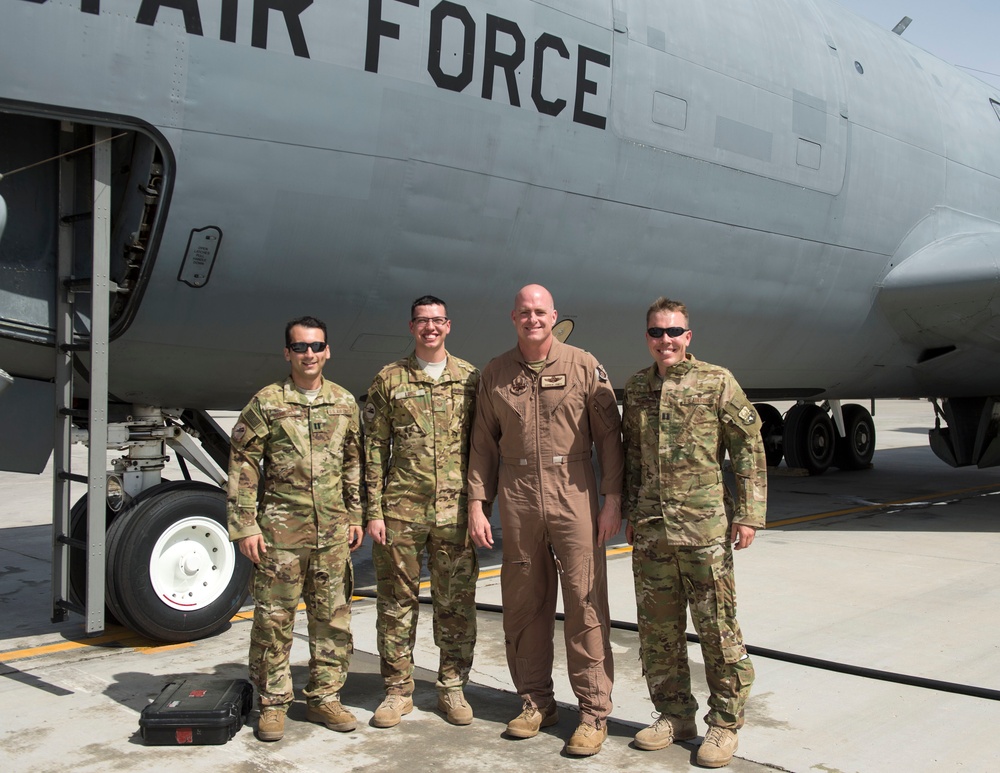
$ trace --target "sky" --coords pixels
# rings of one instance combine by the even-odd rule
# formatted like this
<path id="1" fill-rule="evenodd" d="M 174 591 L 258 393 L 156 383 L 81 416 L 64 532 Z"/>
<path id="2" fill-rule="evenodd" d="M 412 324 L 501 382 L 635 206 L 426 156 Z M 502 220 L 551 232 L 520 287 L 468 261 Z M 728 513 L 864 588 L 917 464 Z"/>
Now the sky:
<path id="1" fill-rule="evenodd" d="M 903 35 L 905 39 L 943 60 L 963 69 L 1000 89 L 1000 46 L 997 41 L 1000 30 L 1000 2 L 996 0 L 834 0 L 853 12 L 887 29 L 891 29 L 906 15 L 913 20 Z"/>

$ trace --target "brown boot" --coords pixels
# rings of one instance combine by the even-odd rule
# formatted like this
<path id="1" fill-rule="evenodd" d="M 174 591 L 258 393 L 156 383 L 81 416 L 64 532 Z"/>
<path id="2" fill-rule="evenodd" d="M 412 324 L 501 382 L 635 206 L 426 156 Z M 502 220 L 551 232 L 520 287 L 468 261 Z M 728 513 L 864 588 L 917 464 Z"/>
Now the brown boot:
<path id="1" fill-rule="evenodd" d="M 257 730 L 257 736 L 259 740 L 269 742 L 281 740 L 283 736 L 286 713 L 286 709 L 273 706 L 261 707 L 258 719 Z"/>
<path id="2" fill-rule="evenodd" d="M 589 756 L 594 755 L 601 751 L 602 746 L 607 737 L 607 729 L 606 724 L 600 727 L 581 722 L 567 743 L 566 750 L 568 754 L 576 756 Z"/>
<path id="3" fill-rule="evenodd" d="M 557 707 L 554 702 L 544 710 L 540 711 L 526 701 L 520 715 L 507 724 L 507 734 L 516 738 L 530 738 L 536 736 L 541 728 L 555 725 L 558 721 L 558 714 Z"/>
<path id="4" fill-rule="evenodd" d="M 411 713 L 413 709 L 413 702 L 411 696 L 394 693 L 389 693 L 375 711 L 371 722 L 374 727 L 383 728 L 393 727 L 399 724 L 402 716 Z"/>
<path id="5" fill-rule="evenodd" d="M 698 735 L 694 718 L 687 719 L 661 714 L 653 724 L 637 733 L 634 738 L 636 748 L 648 751 L 663 749 L 670 745 L 675 741 L 683 741 L 693 739 Z"/>
<path id="6" fill-rule="evenodd" d="M 704 767 L 715 768 L 723 767 L 729 764 L 738 746 L 737 732 L 733 729 L 712 726 L 708 730 L 697 754 L 697 764 Z"/>
<path id="7" fill-rule="evenodd" d="M 455 725 L 469 725 L 473 720 L 473 712 L 461 689 L 441 691 L 438 696 L 438 710 L 445 714 L 446 721 Z"/>
<path id="8" fill-rule="evenodd" d="M 357 721 L 355 717 L 350 711 L 343 707 L 339 700 L 332 700 L 316 706 L 307 706 L 306 719 L 312 722 L 323 724 L 330 729 L 340 732 L 348 732 L 354 730 L 357 726 Z"/>

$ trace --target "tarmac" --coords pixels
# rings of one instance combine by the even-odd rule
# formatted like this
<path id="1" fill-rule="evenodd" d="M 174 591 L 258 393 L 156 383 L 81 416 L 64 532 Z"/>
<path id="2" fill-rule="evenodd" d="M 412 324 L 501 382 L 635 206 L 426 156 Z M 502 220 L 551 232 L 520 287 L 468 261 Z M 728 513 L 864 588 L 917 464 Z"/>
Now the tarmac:
<path id="1" fill-rule="evenodd" d="M 749 550 L 736 552 L 739 618 L 758 673 L 736 756 L 727 770 L 801 772 L 984 771 L 997 769 L 1000 751 L 991 745 L 1000 717 L 1000 469 L 951 469 L 927 448 L 926 431 L 934 425 L 931 404 L 918 401 L 884 401 L 876 404 L 877 449 L 871 470 L 804 477 L 781 466 L 770 471 L 768 525 Z M 383 695 L 376 653 L 374 600 L 359 597 L 352 608 L 355 652 L 342 700 L 359 718 L 359 729 L 343 735 L 307 721 L 300 696 L 290 712 L 283 741 L 262 744 L 252 733 L 253 717 L 227 744 L 215 746 L 145 746 L 139 731 L 139 714 L 169 681 L 193 674 L 245 678 L 251 615 L 246 607 L 222 634 L 190 644 L 161 645 L 114 626 L 89 639 L 79 616 L 51 624 L 51 478 L 0 472 L 0 771 L 259 771 L 416 771 L 423 767 L 444 771 L 693 770 L 699 738 L 655 752 L 640 752 L 632 743 L 633 734 L 651 721 L 652 712 L 638 660 L 637 636 L 625 627 L 612 632 L 616 672 L 609 740 L 594 758 L 570 758 L 563 746 L 577 724 L 575 701 L 566 678 L 561 631 L 557 623 L 555 683 L 561 721 L 529 740 L 505 738 L 505 723 L 521 710 L 505 664 L 500 614 L 481 611 L 475 667 L 466 693 L 477 717 L 469 727 L 451 726 L 435 709 L 436 649 L 432 642 L 430 607 L 421 610 L 417 644 L 415 710 L 394 729 L 376 729 L 368 723 Z M 629 549 L 621 539 L 608 552 L 611 617 L 626 624 L 635 623 L 635 609 Z M 476 600 L 499 605 L 499 553 L 483 552 Z M 305 615 L 299 614 L 292 656 L 295 689 L 304 688 L 308 656 Z M 366 549 L 356 554 L 357 592 L 370 594 L 374 580 Z M 695 693 L 704 708 L 707 693 L 698 645 L 689 645 Z"/>

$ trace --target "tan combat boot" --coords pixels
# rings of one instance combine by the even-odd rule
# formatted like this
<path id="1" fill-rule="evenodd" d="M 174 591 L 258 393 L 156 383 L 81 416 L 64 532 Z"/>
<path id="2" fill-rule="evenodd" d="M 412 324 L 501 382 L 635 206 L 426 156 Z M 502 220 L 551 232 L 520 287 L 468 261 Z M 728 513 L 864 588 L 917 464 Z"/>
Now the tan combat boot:
<path id="1" fill-rule="evenodd" d="M 602 746 L 607 737 L 607 726 L 599 727 L 581 722 L 567 743 L 566 752 L 571 755 L 578 756 L 589 756 L 594 755 L 601 751 Z"/>
<path id="2" fill-rule="evenodd" d="M 413 697 L 396 693 L 392 693 L 387 695 L 375 711 L 371 722 L 373 726 L 380 728 L 389 728 L 399 724 L 402 716 L 411 713 L 413 709 Z"/>
<path id="3" fill-rule="evenodd" d="M 455 725 L 469 725 L 473 720 L 473 712 L 471 707 L 465 699 L 462 689 L 441 691 L 438 696 L 438 710 L 445 714 L 446 721 Z"/>
<path id="4" fill-rule="evenodd" d="M 322 724 L 330 729 L 340 732 L 348 732 L 354 730 L 357 726 L 357 721 L 355 717 L 350 711 L 343 707 L 339 700 L 332 700 L 316 706 L 307 706 L 306 720 Z"/>
<path id="5" fill-rule="evenodd" d="M 712 725 L 706 734 L 704 740 L 697 753 L 697 764 L 704 767 L 715 768 L 723 767 L 729 764 L 738 746 L 737 731 Z"/>
<path id="6" fill-rule="evenodd" d="M 696 722 L 692 717 L 687 719 L 661 714 L 653 724 L 637 733 L 634 738 L 634 744 L 639 750 L 653 751 L 665 748 L 676 741 L 684 741 L 692 739 L 697 736 Z"/>
<path id="7" fill-rule="evenodd" d="M 558 710 L 554 702 L 543 711 L 538 710 L 529 703 L 525 702 L 521 713 L 507 724 L 506 734 L 516 738 L 531 738 L 537 735 L 541 727 L 548 727 L 558 723 Z"/>
<path id="8" fill-rule="evenodd" d="M 283 736 L 286 712 L 285 709 L 273 706 L 261 707 L 258 719 L 257 732 L 257 736 L 259 740 L 268 742 L 280 740 Z"/>

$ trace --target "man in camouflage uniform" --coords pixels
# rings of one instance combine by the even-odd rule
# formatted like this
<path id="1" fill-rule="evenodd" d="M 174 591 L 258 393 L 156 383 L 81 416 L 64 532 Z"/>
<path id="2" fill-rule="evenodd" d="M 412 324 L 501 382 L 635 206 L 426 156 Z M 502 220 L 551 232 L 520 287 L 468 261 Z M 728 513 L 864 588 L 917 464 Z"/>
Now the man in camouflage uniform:
<path id="1" fill-rule="evenodd" d="M 652 702 L 661 716 L 635 736 L 635 745 L 642 750 L 662 749 L 676 740 L 692 740 L 697 734 L 695 720 L 697 701 L 692 697 L 685 631 L 688 604 L 700 639 L 710 693 L 706 737 L 698 752 L 698 764 L 718 768 L 729 763 L 737 747 L 737 730 L 744 724 L 744 707 L 755 675 L 737 622 L 732 550 L 750 547 L 757 528 L 764 528 L 766 505 L 766 465 L 758 415 L 729 371 L 694 359 L 687 351 L 692 336 L 684 304 L 661 297 L 648 309 L 646 341 L 655 364 L 635 374 L 625 385 L 623 427 L 626 452 L 624 509 L 628 540 L 632 544 L 641 658 Z M 723 481 L 722 462 L 728 451 L 736 481 L 735 504 Z"/>
<path id="2" fill-rule="evenodd" d="M 466 481 L 471 430 L 479 372 L 473 366 L 446 351 L 445 342 L 451 326 L 444 301 L 426 295 L 413 302 L 409 327 L 415 341 L 415 354 L 384 367 L 372 382 L 365 411 L 368 508 L 367 533 L 373 538 L 373 560 L 378 580 L 377 641 L 386 696 L 372 718 L 374 727 L 394 727 L 413 707 L 413 648 L 416 636 L 421 559 L 426 550 L 431 586 L 434 638 L 440 650 L 438 677 L 438 709 L 455 725 L 471 724 L 474 715 L 462 692 L 471 671 L 476 634 L 475 591 L 479 562 L 468 537 Z"/>
<path id="3" fill-rule="evenodd" d="M 569 681 L 578 700 L 581 721 L 565 747 L 568 754 L 584 757 L 598 753 L 607 737 L 607 718 L 612 708 L 613 667 L 604 544 L 620 531 L 623 459 L 618 408 L 614 392 L 602 365 L 589 353 L 555 340 L 553 329 L 557 316 L 551 294 L 540 285 L 527 285 L 516 296 L 511 317 L 517 333 L 517 346 L 489 362 L 482 372 L 470 457 L 469 492 L 469 532 L 477 547 L 493 546 L 487 506 L 498 496 L 503 535 L 502 600 L 506 655 L 514 685 L 523 702 L 522 713 L 507 724 L 508 736 L 527 739 L 559 721 L 552 681 L 554 622 L 559 587 L 565 612 L 564 632 Z M 602 470 L 599 484 L 590 458 L 594 447 Z M 598 492 L 606 497 L 598 506 Z"/>
<path id="4" fill-rule="evenodd" d="M 249 675 L 259 694 L 258 738 L 273 742 L 283 737 L 285 714 L 293 698 L 290 657 L 295 613 L 300 597 L 305 600 L 310 646 L 310 678 L 304 693 L 307 700 L 307 719 L 341 732 L 355 729 L 357 719 L 338 701 L 353 649 L 350 627 L 350 602 L 353 590 L 353 570 L 349 553 L 361 546 L 363 516 L 360 486 L 363 453 L 358 406 L 351 393 L 322 377 L 322 369 L 329 356 L 325 324 L 311 316 L 291 321 L 286 328 L 284 354 L 291 367 L 290 377 L 261 389 L 244 409 L 232 433 L 228 489 L 229 535 L 255 566 L 251 589 L 255 607 L 249 654 Z M 263 499 L 258 505 L 258 488 L 263 472 Z"/>

